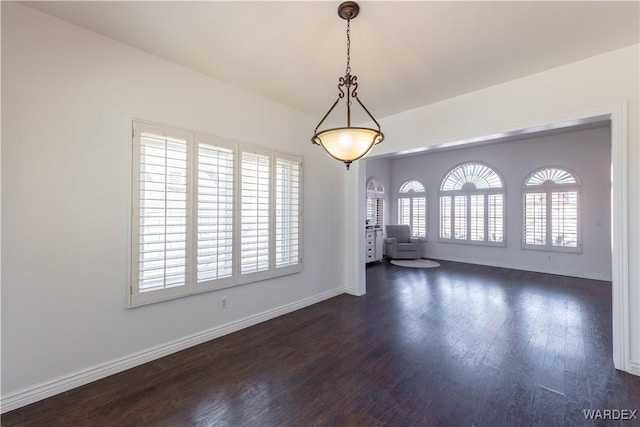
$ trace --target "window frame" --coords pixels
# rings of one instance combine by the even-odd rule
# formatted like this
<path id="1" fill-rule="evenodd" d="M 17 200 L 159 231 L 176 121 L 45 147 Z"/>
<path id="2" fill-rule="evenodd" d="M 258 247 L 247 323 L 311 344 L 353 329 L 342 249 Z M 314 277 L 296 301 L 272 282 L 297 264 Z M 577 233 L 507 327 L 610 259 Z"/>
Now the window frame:
<path id="1" fill-rule="evenodd" d="M 572 170 L 564 166 L 546 165 L 535 169 L 527 175 L 522 184 L 522 200 L 521 204 L 522 208 L 521 245 L 521 249 L 539 251 L 580 254 L 583 252 L 582 241 L 582 184 L 578 175 Z M 553 227 L 553 193 L 576 192 L 576 247 L 553 245 L 552 239 Z M 545 245 L 540 245 L 526 243 L 527 209 L 526 195 L 540 193 L 545 195 Z M 529 180 L 539 172 L 547 169 L 553 169 L 562 171 L 571 175 L 575 182 L 573 183 L 561 183 L 545 182 L 540 184 L 528 185 Z"/>
<path id="2" fill-rule="evenodd" d="M 201 293 L 208 292 L 300 272 L 303 268 L 303 248 L 302 244 L 303 224 L 303 180 L 304 172 L 302 156 L 281 152 L 262 146 L 240 142 L 165 125 L 138 120 L 132 120 L 132 174 L 130 182 L 131 187 L 130 257 L 128 292 L 128 307 L 130 308 Z M 187 142 L 186 155 L 187 159 L 185 256 L 186 264 L 184 285 L 154 290 L 141 290 L 139 278 L 140 271 L 141 201 L 141 146 L 143 135 L 155 135 L 167 138 L 179 138 Z M 198 238 L 199 156 L 201 145 L 209 146 L 231 151 L 233 157 L 232 220 L 232 273 L 230 277 L 224 277 L 198 282 L 197 264 L 198 260 Z M 242 152 L 259 153 L 269 158 L 269 246 L 268 269 L 255 273 L 241 274 L 241 209 L 242 199 L 241 178 Z M 297 223 L 297 245 L 298 263 L 276 268 L 275 258 L 276 238 L 276 164 L 279 159 L 298 164 Z"/>
<path id="3" fill-rule="evenodd" d="M 446 172 L 440 182 L 440 189 L 438 197 L 438 242 L 493 247 L 507 247 L 507 230 L 506 221 L 507 215 L 506 190 L 505 181 L 500 172 L 494 167 L 484 162 L 478 161 L 465 161 L 454 166 Z M 468 165 L 477 165 L 490 169 L 500 181 L 500 187 L 477 188 L 474 183 L 473 188 L 464 188 L 470 181 L 463 183 L 460 189 L 443 189 L 448 178 L 458 169 Z M 494 195 L 501 195 L 502 215 L 501 223 L 502 241 L 492 241 L 488 240 L 490 228 L 490 198 Z M 472 212 L 473 207 L 472 198 L 482 195 L 483 213 L 483 240 L 471 240 L 472 223 L 474 219 Z M 456 198 L 464 198 L 465 239 L 454 238 L 457 227 L 456 216 Z M 447 219 L 449 226 L 449 237 L 443 237 L 443 199 L 448 199 L 449 213 Z"/>
<path id="4" fill-rule="evenodd" d="M 397 195 L 397 224 L 403 224 L 402 219 L 401 210 L 404 199 L 408 200 L 409 222 L 413 236 L 422 238 L 428 240 L 429 233 L 428 230 L 428 195 L 426 187 L 418 179 L 408 179 L 399 187 Z M 424 235 L 416 233 L 414 229 L 415 222 L 414 213 L 418 208 L 415 207 L 415 199 L 422 199 L 424 203 L 424 223 L 421 225 L 424 230 Z M 410 183 L 414 183 L 418 185 L 422 188 L 422 191 L 417 191 L 412 188 L 405 191 L 402 189 Z"/>

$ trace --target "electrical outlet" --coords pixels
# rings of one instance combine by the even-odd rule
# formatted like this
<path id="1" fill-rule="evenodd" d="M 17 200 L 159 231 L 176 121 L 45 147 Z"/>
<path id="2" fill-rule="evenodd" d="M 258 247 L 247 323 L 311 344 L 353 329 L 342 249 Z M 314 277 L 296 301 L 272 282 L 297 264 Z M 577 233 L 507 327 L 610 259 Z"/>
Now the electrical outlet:
<path id="1" fill-rule="evenodd" d="M 223 309 L 227 308 L 227 299 L 226 297 L 222 297 L 220 300 L 220 307 Z"/>

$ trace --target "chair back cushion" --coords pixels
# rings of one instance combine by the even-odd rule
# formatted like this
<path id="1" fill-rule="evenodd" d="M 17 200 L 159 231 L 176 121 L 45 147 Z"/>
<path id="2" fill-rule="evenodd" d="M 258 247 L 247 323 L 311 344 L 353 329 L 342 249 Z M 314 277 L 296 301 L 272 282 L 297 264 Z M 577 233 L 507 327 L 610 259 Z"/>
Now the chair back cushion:
<path id="1" fill-rule="evenodd" d="M 409 243 L 411 235 L 411 231 L 409 225 L 386 225 L 385 228 L 387 237 L 392 238 L 396 238 L 399 243 Z"/>

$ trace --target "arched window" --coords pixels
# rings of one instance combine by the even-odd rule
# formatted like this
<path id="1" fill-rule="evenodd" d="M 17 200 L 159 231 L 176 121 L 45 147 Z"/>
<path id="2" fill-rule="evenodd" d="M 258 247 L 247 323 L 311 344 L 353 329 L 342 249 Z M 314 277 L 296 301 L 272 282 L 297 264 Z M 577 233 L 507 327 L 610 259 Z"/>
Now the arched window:
<path id="1" fill-rule="evenodd" d="M 581 251 L 580 230 L 580 217 L 579 206 L 580 184 L 575 174 L 563 168 L 557 167 L 543 167 L 532 172 L 524 182 L 523 189 L 524 220 L 523 225 L 523 247 L 535 249 L 556 250 L 576 252 Z"/>
<path id="2" fill-rule="evenodd" d="M 439 238 L 444 241 L 504 245 L 504 189 L 501 177 L 490 167 L 484 164 L 475 162 L 468 162 L 455 167 L 442 180 L 440 195 L 440 221 Z"/>
<path id="3" fill-rule="evenodd" d="M 398 201 L 398 223 L 403 224 L 410 225 L 413 236 L 427 237 L 426 232 L 426 194 L 424 186 L 420 182 L 413 180 L 408 180 L 400 187 Z"/>
<path id="4" fill-rule="evenodd" d="M 366 213 L 366 226 L 374 226 L 383 227 L 384 196 L 384 188 L 381 182 L 376 177 L 370 177 L 367 181 L 367 190 Z"/>

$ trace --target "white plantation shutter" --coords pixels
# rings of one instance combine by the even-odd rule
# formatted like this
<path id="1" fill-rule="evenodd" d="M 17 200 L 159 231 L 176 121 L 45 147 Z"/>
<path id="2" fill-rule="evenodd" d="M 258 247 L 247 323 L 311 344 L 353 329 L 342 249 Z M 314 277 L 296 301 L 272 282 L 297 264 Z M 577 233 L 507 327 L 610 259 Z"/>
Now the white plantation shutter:
<path id="1" fill-rule="evenodd" d="M 471 195 L 470 198 L 470 239 L 473 241 L 484 241 L 484 229 L 485 225 L 484 208 L 484 195 Z"/>
<path id="2" fill-rule="evenodd" d="M 375 208 L 376 218 L 376 225 L 382 227 L 384 223 L 384 198 L 382 197 L 378 197 L 374 200 L 376 200 L 375 204 L 376 204 Z"/>
<path id="3" fill-rule="evenodd" d="M 524 243 L 528 245 L 546 245 L 546 236 L 547 232 L 546 219 L 547 215 L 546 210 L 546 193 L 525 193 L 524 209 L 525 213 L 524 230 Z"/>
<path id="4" fill-rule="evenodd" d="M 375 222 L 376 218 L 376 199 L 372 197 L 367 197 L 366 204 L 366 219 Z"/>
<path id="5" fill-rule="evenodd" d="M 454 239 L 467 239 L 467 200 L 467 196 L 454 196 Z"/>
<path id="6" fill-rule="evenodd" d="M 426 233 L 427 228 L 426 225 L 426 197 L 413 197 L 412 200 L 412 226 L 413 236 L 426 237 Z"/>
<path id="7" fill-rule="evenodd" d="M 186 280 L 186 212 L 187 148 L 186 141 L 167 138 L 150 134 L 143 134 L 141 138 L 140 216 L 139 232 L 140 238 L 140 291 L 184 285 Z"/>
<path id="8" fill-rule="evenodd" d="M 452 235 L 452 196 L 440 196 L 440 232 L 439 237 L 443 239 L 450 239 Z"/>
<path id="9" fill-rule="evenodd" d="M 504 236 L 503 237 L 504 231 L 504 218 L 503 194 L 488 194 L 488 240 L 492 242 L 503 242 Z"/>
<path id="10" fill-rule="evenodd" d="M 275 204 L 276 241 L 275 254 L 275 267 L 280 268 L 296 266 L 300 263 L 300 232 L 301 220 L 300 216 L 301 200 L 301 164 L 300 159 L 288 158 L 276 157 L 276 172 L 275 187 L 276 191 Z"/>
<path id="11" fill-rule="evenodd" d="M 366 201 L 366 217 L 368 225 L 376 225 L 382 227 L 384 220 L 384 198 L 378 194 L 374 196 L 368 195 Z"/>
<path id="12" fill-rule="evenodd" d="M 294 273 L 302 271 L 302 158 L 264 148 L 161 125 L 133 121 L 132 146 L 131 275 L 129 306 L 131 307 Z"/>
<path id="13" fill-rule="evenodd" d="M 564 192 L 555 192 L 551 193 L 552 207 L 552 215 L 551 242 L 553 246 L 572 247 L 577 247 L 578 222 L 577 191 L 566 191 Z"/>
<path id="14" fill-rule="evenodd" d="M 399 199 L 398 200 L 398 224 L 407 225 L 411 225 L 411 199 L 404 197 Z"/>
<path id="15" fill-rule="evenodd" d="M 150 126 L 138 126 L 134 131 L 134 151 L 138 158 L 134 168 L 134 180 L 135 186 L 132 215 L 132 252 L 133 256 L 132 281 L 136 283 L 135 292 L 131 289 L 132 298 L 140 301 L 161 299 L 186 293 L 188 274 L 187 249 L 189 192 L 188 194 L 189 169 L 189 136 L 182 131 L 161 129 Z"/>
<path id="16" fill-rule="evenodd" d="M 201 282 L 229 278 L 233 276 L 233 228 L 234 206 L 234 156 L 233 149 L 205 143 L 198 143 L 197 222 L 197 281 Z"/>
<path id="17" fill-rule="evenodd" d="M 269 155 L 250 152 L 241 152 L 240 177 L 241 202 L 240 215 L 240 271 L 241 275 L 260 272 L 269 270 L 270 252 L 270 160 Z"/>

